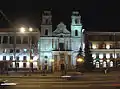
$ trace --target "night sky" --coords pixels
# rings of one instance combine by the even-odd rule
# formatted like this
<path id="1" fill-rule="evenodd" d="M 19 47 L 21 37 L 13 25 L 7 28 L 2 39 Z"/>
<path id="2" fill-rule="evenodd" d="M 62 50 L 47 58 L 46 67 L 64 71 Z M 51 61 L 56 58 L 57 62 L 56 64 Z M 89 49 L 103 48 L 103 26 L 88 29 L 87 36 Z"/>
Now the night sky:
<path id="1" fill-rule="evenodd" d="M 55 29 L 57 24 L 58 24 L 62 21 L 66 24 L 68 28 L 70 28 L 71 18 L 71 13 L 73 10 L 77 10 L 79 11 L 81 16 L 82 16 L 82 20 L 83 28 L 87 29 L 89 32 L 89 30 L 104 31 L 120 31 L 120 7 L 119 2 L 118 2 L 114 0 L 80 0 L 76 1 L 76 0 L 71 1 L 67 0 L 54 0 L 56 1 L 50 0 L 0 0 L 0 8 L 12 22 L 18 25 L 20 24 L 29 25 L 35 27 L 40 27 L 41 15 L 42 11 L 52 9 L 53 21 L 53 28 Z M 1 28 L 5 27 L 9 27 L 9 23 L 0 15 L 0 26 Z"/>

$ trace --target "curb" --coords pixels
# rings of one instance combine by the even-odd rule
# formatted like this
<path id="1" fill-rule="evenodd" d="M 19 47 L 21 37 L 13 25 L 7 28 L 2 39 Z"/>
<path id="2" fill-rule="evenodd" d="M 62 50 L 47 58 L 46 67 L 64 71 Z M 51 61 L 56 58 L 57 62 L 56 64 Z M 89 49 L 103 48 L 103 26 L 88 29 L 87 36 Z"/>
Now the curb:
<path id="1" fill-rule="evenodd" d="M 42 78 L 40 79 L 44 78 L 43 79 L 53 78 L 51 79 L 56 78 L 61 78 L 61 76 L 0 76 L 0 78 L 30 78 L 28 79 L 35 78 Z"/>

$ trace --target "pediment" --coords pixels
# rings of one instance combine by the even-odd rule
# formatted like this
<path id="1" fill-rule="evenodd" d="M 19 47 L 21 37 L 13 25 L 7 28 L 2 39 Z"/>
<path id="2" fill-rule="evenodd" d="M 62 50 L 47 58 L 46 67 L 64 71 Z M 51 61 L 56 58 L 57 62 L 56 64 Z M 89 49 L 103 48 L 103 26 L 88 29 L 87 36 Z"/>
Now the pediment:
<path id="1" fill-rule="evenodd" d="M 67 30 L 66 25 L 62 22 L 59 23 L 61 24 L 58 24 L 56 29 L 53 33 L 53 35 L 64 34 L 65 35 L 66 34 L 70 34 L 70 31 Z"/>

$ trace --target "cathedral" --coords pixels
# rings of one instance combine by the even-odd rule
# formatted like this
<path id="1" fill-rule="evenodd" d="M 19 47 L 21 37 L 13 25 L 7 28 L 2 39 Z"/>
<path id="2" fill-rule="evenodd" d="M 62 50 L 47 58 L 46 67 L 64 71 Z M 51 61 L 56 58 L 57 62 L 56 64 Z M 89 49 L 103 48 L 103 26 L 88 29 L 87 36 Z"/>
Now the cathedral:
<path id="1" fill-rule="evenodd" d="M 52 16 L 51 11 L 44 11 L 42 14 L 42 18 L 40 32 L 40 37 L 38 41 L 38 45 L 39 59 L 40 59 L 39 62 L 42 67 L 45 64 L 47 64 L 49 68 L 53 66 L 55 71 L 59 71 L 60 69 L 60 64 L 64 63 L 67 69 L 74 69 L 74 68 L 76 64 L 76 57 L 78 53 L 80 47 L 81 47 L 83 51 L 84 47 L 84 38 L 83 33 L 84 29 L 82 28 L 81 17 L 79 12 L 77 11 L 73 11 L 71 17 L 71 27 L 69 30 L 63 22 L 60 22 L 56 27 L 56 29 L 53 29 L 52 26 Z"/>

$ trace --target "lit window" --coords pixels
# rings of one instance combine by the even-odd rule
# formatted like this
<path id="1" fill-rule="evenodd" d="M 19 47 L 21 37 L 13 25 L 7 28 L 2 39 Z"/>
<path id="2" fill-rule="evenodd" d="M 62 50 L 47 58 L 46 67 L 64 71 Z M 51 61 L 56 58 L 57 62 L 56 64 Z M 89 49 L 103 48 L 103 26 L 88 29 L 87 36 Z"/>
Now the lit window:
<path id="1" fill-rule="evenodd" d="M 105 60 L 103 63 L 103 67 L 106 68 L 107 66 Z"/>
<path id="2" fill-rule="evenodd" d="M 23 49 L 25 53 L 26 51 L 27 53 L 27 49 Z"/>
<path id="3" fill-rule="evenodd" d="M 93 65 L 95 65 L 95 62 L 93 62 Z"/>
<path id="4" fill-rule="evenodd" d="M 103 58 L 103 54 L 99 54 L 99 58 L 102 59 Z"/>
<path id="5" fill-rule="evenodd" d="M 93 44 L 92 47 L 94 49 L 96 49 L 96 44 Z"/>
<path id="6" fill-rule="evenodd" d="M 110 49 L 110 45 L 108 43 L 106 46 L 106 49 Z"/>
<path id="7" fill-rule="evenodd" d="M 107 63 L 111 61 L 109 59 L 105 60 L 107 61 Z"/>
<path id="8" fill-rule="evenodd" d="M 110 67 L 113 67 L 113 61 L 110 61 Z"/>
<path id="9" fill-rule="evenodd" d="M 113 53 L 113 58 L 117 58 L 117 55 Z"/>
<path id="10" fill-rule="evenodd" d="M 106 55 L 106 58 L 110 58 L 110 54 L 108 52 Z"/>
<path id="11" fill-rule="evenodd" d="M 96 68 L 99 68 L 100 67 L 99 62 L 96 62 Z"/>
<path id="12" fill-rule="evenodd" d="M 97 58 L 96 57 L 96 54 L 92 54 L 93 59 Z"/>
<path id="13" fill-rule="evenodd" d="M 100 62 L 103 62 L 103 60 L 100 60 Z"/>

